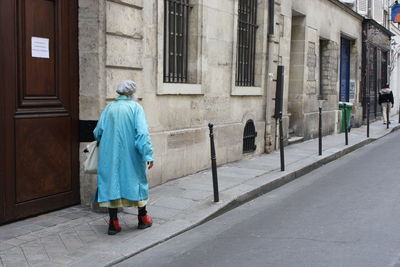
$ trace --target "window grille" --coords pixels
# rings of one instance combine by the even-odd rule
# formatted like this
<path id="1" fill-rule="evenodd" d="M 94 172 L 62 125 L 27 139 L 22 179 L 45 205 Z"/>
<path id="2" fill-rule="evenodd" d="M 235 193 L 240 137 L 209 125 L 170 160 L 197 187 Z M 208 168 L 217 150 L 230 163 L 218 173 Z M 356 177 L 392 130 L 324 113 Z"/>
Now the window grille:
<path id="1" fill-rule="evenodd" d="M 164 82 L 169 83 L 187 83 L 188 65 L 188 33 L 189 15 L 190 9 L 189 0 L 165 0 L 164 4 L 164 78 Z"/>
<path id="2" fill-rule="evenodd" d="M 257 7 L 257 0 L 239 0 L 238 17 L 238 32 L 237 55 L 236 78 L 236 86 L 254 86 L 255 66 L 256 42 L 256 33 L 257 27 L 256 23 Z"/>
<path id="3" fill-rule="evenodd" d="M 246 123 L 244 130 L 243 143 L 243 153 L 248 153 L 252 152 L 256 150 L 255 139 L 257 135 L 257 133 L 255 130 L 255 126 L 253 120 L 248 120 Z"/>

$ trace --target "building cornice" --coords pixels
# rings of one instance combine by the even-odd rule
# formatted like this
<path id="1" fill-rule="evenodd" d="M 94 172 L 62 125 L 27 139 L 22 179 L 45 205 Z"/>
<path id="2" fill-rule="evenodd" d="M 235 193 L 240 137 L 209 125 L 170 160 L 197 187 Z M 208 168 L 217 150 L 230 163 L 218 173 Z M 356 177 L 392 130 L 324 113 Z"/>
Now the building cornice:
<path id="1" fill-rule="evenodd" d="M 328 0 L 328 1 L 337 6 L 354 17 L 361 21 L 363 21 L 364 17 L 356 12 L 352 9 L 338 0 Z"/>
<path id="2" fill-rule="evenodd" d="M 364 23 L 372 24 L 374 26 L 386 34 L 386 35 L 390 36 L 394 36 L 396 35 L 389 30 L 374 20 L 369 18 L 365 18 L 364 21 Z"/>

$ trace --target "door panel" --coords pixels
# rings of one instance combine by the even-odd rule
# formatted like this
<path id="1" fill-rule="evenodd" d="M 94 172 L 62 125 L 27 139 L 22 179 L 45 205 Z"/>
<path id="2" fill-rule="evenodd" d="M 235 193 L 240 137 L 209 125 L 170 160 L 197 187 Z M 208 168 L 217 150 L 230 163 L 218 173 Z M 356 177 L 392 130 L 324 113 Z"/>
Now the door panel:
<path id="1" fill-rule="evenodd" d="M 71 141 L 69 129 L 71 128 L 71 121 L 69 117 L 63 118 L 27 119 L 18 119 L 16 123 L 16 201 L 17 203 L 65 192 L 71 190 Z"/>
<path id="2" fill-rule="evenodd" d="M 78 114 L 77 0 L 0 0 L 0 48 L 0 56 L 8 67 L 0 67 L 0 96 L 1 101 L 0 126 L 2 130 L 0 156 L 5 161 L 0 167 L 0 186 L 0 195 L 3 205 L 3 215 L 0 219 L 0 223 L 6 222 L 74 204 L 79 203 Z M 39 43 L 32 43 L 32 37 L 41 38 Z"/>
<path id="3" fill-rule="evenodd" d="M 20 9 L 22 19 L 21 23 L 24 36 L 22 36 L 23 40 L 22 46 L 25 71 L 24 70 L 25 96 L 56 96 L 55 75 L 55 27 L 56 5 L 54 1 L 40 0 L 24 1 L 24 7 Z M 36 37 L 49 39 L 49 59 L 45 58 L 32 57 L 32 37 Z"/>

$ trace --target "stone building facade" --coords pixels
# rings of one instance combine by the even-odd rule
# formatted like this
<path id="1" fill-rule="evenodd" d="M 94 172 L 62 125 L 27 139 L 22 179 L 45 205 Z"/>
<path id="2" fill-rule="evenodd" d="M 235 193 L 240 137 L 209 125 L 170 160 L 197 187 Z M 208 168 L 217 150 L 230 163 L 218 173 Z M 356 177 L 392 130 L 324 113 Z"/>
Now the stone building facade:
<path id="1" fill-rule="evenodd" d="M 279 48 L 279 55 L 275 58 L 289 70 L 285 75 L 285 104 L 287 133 L 289 138 L 294 136 L 306 139 L 318 137 L 318 108 L 322 106 L 323 128 L 323 134 L 332 134 L 338 130 L 341 122 L 341 112 L 338 107 L 342 94 L 347 95 L 347 102 L 353 103 L 352 116 L 353 126 L 361 125 L 362 121 L 362 108 L 360 96 L 362 37 L 362 17 L 343 4 L 338 1 L 320 0 L 307 0 L 303 1 L 282 1 L 277 6 L 278 26 L 276 35 L 278 40 L 276 44 Z M 342 69 L 346 59 L 348 77 L 342 77 Z M 342 47 L 344 41 L 348 43 L 348 50 L 347 59 Z"/>
<path id="2" fill-rule="evenodd" d="M 237 56 L 239 0 L 226 0 L 210 1 L 200 0 L 190 1 L 188 24 L 188 81 L 184 83 L 164 82 L 163 76 L 165 40 L 165 1 L 157 0 L 79 0 L 80 92 L 80 120 L 85 121 L 96 121 L 105 105 L 116 96 L 115 89 L 120 80 L 131 79 L 137 82 L 139 100 L 146 112 L 155 154 L 155 166 L 149 174 L 151 186 L 208 168 L 210 164 L 208 129 L 208 123 L 214 123 L 218 165 L 262 153 L 271 145 L 271 132 L 268 128 L 270 113 L 265 111 L 272 104 L 272 94 L 267 90 L 270 79 L 267 72 L 268 32 L 268 1 L 255 1 L 257 6 L 255 40 L 254 84 L 250 86 L 238 86 L 235 81 L 236 75 Z M 254 122 L 257 136 L 255 140 L 256 150 L 250 153 L 243 154 L 243 138 L 245 123 L 250 120 Z M 81 173 L 81 198 L 83 203 L 89 203 L 96 185 L 95 177 Z"/>
<path id="3" fill-rule="evenodd" d="M 384 87 L 386 83 L 389 83 L 397 102 L 399 91 L 398 81 L 399 67 L 398 55 L 399 47 L 398 43 L 399 37 L 399 26 L 391 21 L 391 8 L 395 0 L 343 0 L 341 1 L 364 17 L 363 26 L 363 56 L 362 73 L 363 79 L 362 86 L 363 104 L 364 110 L 363 115 L 366 120 L 368 105 L 369 107 L 369 120 L 377 119 L 382 116 L 382 109 L 378 102 L 378 93 L 380 89 Z M 398 111 L 397 104 L 394 110 Z"/>
<path id="4" fill-rule="evenodd" d="M 105 105 L 115 97 L 115 88 L 120 80 L 131 79 L 138 83 L 139 100 L 146 112 L 157 163 L 150 173 L 150 184 L 154 186 L 210 167 L 209 156 L 208 122 L 215 125 L 218 165 L 277 149 L 277 124 L 273 117 L 277 66 L 285 65 L 284 94 L 284 129 L 286 139 L 296 135 L 308 140 L 317 136 L 318 106 L 323 106 L 324 135 L 336 132 L 341 119 L 338 107 L 340 88 L 340 45 L 343 38 L 350 41 L 349 69 L 354 123 L 361 124 L 362 115 L 359 91 L 361 56 L 361 27 L 362 17 L 336 0 L 276 1 L 269 0 L 257 1 L 255 44 L 254 83 L 250 86 L 237 85 L 237 65 L 241 60 L 238 54 L 240 0 L 226 0 L 212 1 L 198 0 L 190 1 L 188 28 L 187 82 L 183 83 L 165 82 L 165 49 L 166 39 L 165 14 L 167 1 L 155 0 L 79 0 L 80 107 L 80 120 L 85 121 L 96 121 Z M 254 122 L 257 135 L 255 139 L 256 151 L 243 154 L 243 143 L 244 127 L 249 120 Z M 81 173 L 81 198 L 83 203 L 89 203 L 96 186 L 95 177 Z M 82 141 L 81 148 L 86 144 Z"/>

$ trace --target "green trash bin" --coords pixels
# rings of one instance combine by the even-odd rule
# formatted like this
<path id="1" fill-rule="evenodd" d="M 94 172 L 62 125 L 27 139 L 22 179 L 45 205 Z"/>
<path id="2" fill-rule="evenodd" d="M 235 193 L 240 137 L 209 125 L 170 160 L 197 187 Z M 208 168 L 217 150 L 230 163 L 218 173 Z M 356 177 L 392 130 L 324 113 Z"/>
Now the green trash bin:
<path id="1" fill-rule="evenodd" d="M 348 132 L 351 126 L 351 117 L 352 105 L 351 103 L 347 103 L 339 102 L 339 108 L 342 112 L 342 119 L 341 128 L 340 132 L 345 132 L 345 128 L 344 111 L 344 104 L 346 104 L 346 116 L 347 126 Z"/>

